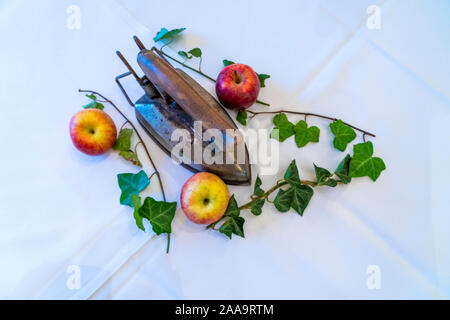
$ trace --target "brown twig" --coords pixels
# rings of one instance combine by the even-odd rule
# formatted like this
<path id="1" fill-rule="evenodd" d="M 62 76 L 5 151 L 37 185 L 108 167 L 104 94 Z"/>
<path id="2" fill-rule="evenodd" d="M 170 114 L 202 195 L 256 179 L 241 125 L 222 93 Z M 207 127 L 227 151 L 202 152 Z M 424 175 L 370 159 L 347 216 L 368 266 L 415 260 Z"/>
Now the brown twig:
<path id="1" fill-rule="evenodd" d="M 119 130 L 120 133 L 122 130 L 129 122 L 127 119 L 121 126 Z M 104 102 L 107 103 L 107 101 Z"/>
<path id="2" fill-rule="evenodd" d="M 110 104 L 126 121 L 123 125 L 128 124 L 132 127 L 144 149 L 149 160 L 154 170 L 154 174 L 157 176 L 159 183 L 163 200 L 166 201 L 165 193 L 160 174 L 149 152 L 147 147 L 143 141 L 141 136 L 137 130 L 135 126 L 128 118 L 112 101 L 96 91 L 79 89 L 79 92 L 84 93 L 90 93 L 98 96 L 102 98 L 105 102 Z M 170 246 L 170 234 L 168 234 L 167 248 L 166 251 L 168 254 Z"/>
<path id="3" fill-rule="evenodd" d="M 134 153 L 137 153 L 137 147 L 141 144 L 143 143 L 140 141 L 138 141 L 135 146 L 134 151 Z"/>
<path id="4" fill-rule="evenodd" d="M 301 115 L 305 116 L 305 120 L 307 116 L 312 116 L 329 120 L 334 121 L 332 122 L 339 120 L 336 118 L 322 115 L 314 113 L 284 110 L 274 111 L 269 111 L 257 112 L 249 110 L 245 111 L 251 115 L 247 119 L 251 119 L 258 115 L 267 114 L 279 114 L 283 113 L 290 114 Z M 365 136 L 368 135 L 374 137 L 376 137 L 376 135 L 365 130 L 359 128 L 350 124 L 343 122 L 346 125 L 362 133 L 363 133 L 363 139 L 365 139 Z"/>
<path id="5" fill-rule="evenodd" d="M 156 173 L 156 171 L 152 173 L 148 178 L 150 181 L 152 178 Z"/>

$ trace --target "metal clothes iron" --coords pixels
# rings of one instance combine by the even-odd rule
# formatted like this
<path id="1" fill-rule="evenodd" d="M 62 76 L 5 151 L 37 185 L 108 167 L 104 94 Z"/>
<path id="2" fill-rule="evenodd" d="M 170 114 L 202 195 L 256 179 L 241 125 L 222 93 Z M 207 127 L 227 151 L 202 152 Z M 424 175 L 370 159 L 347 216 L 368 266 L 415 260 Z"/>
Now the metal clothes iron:
<path id="1" fill-rule="evenodd" d="M 116 81 L 127 100 L 135 109 L 136 118 L 140 124 L 159 146 L 168 154 L 175 157 L 177 162 L 193 172 L 207 171 L 215 174 L 222 178 L 227 184 L 238 185 L 251 184 L 251 167 L 249 163 L 248 151 L 242 137 L 233 121 L 216 99 L 192 78 L 180 69 L 176 69 L 166 60 L 161 52 L 154 47 L 148 50 L 136 36 L 133 37 L 140 50 L 137 61 L 145 76 L 140 78 L 118 50 L 117 54 L 129 71 L 116 77 Z M 179 141 L 172 141 L 172 135 L 175 129 L 183 129 L 190 134 L 191 153 L 195 151 L 194 143 L 201 141 L 202 156 L 205 148 L 209 148 L 214 141 L 203 141 L 203 132 L 208 129 L 218 129 L 223 136 L 224 146 L 217 145 L 212 152 L 218 152 L 223 161 L 219 163 L 208 163 L 211 161 L 186 161 L 186 155 L 180 154 L 173 154 L 172 151 Z M 133 76 L 144 91 L 144 95 L 133 104 L 121 83 L 120 79 L 133 74 Z M 201 137 L 198 137 L 199 132 L 194 126 L 194 121 L 202 121 L 202 128 Z M 239 158 L 238 145 L 244 149 L 243 161 Z M 229 136 L 227 129 L 233 129 L 236 136 Z M 188 157 L 192 160 L 196 156 L 192 154 Z M 225 161 L 230 155 L 231 149 L 231 160 Z"/>

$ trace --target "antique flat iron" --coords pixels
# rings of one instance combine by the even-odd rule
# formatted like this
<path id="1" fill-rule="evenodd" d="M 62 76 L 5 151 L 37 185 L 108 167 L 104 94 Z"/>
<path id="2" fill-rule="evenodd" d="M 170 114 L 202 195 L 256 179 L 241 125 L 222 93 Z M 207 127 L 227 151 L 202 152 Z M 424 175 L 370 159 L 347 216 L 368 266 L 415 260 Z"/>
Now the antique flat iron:
<path id="1" fill-rule="evenodd" d="M 207 171 L 215 174 L 222 178 L 227 184 L 238 185 L 251 184 L 251 167 L 249 163 L 248 151 L 241 135 L 232 119 L 214 97 L 192 78 L 180 69 L 176 69 L 168 62 L 160 51 L 154 47 L 148 50 L 135 35 L 134 40 L 140 50 L 137 61 L 145 76 L 139 77 L 121 53 L 117 50 L 117 54 L 129 71 L 116 77 L 116 81 L 128 102 L 134 107 L 137 120 L 144 129 L 163 150 L 186 168 L 194 172 Z M 202 122 L 202 130 L 217 129 L 223 136 L 224 145 L 215 146 L 213 152 L 222 157 L 223 161 L 219 163 L 210 163 L 210 161 L 186 161 L 186 155 L 177 155 L 172 152 L 178 141 L 172 141 L 174 130 L 183 129 L 190 134 L 191 153 L 195 151 L 194 143 L 201 141 L 202 155 L 205 148 L 209 148 L 214 141 L 203 141 L 195 124 L 198 120 Z M 133 104 L 121 83 L 120 79 L 132 74 L 145 93 Z M 238 146 L 242 147 L 244 154 L 239 157 Z M 231 129 L 236 135 L 230 136 L 227 129 Z M 195 156 L 191 154 L 188 158 L 192 160 Z"/>

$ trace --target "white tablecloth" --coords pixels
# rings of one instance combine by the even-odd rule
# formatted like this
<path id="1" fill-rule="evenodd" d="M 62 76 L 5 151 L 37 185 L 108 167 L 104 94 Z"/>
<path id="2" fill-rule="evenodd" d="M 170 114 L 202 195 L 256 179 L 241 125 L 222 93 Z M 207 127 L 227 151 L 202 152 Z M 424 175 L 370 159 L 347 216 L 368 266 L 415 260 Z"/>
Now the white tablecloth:
<path id="1" fill-rule="evenodd" d="M 2 43 L 0 65 L 1 147 L 0 238 L 0 298 L 101 298 L 173 299 L 218 298 L 450 298 L 449 166 L 450 158 L 447 128 L 450 120 L 450 41 L 450 3 L 445 0 L 403 0 L 231 1 L 219 3 L 211 1 L 11 1 L 0 1 L 0 36 Z M 201 47 L 204 52 L 202 70 L 214 76 L 220 71 L 222 58 L 250 64 L 256 71 L 272 75 L 259 97 L 272 103 L 272 109 L 286 108 L 332 115 L 375 132 L 375 153 L 385 160 L 387 168 L 375 184 L 368 179 L 359 179 L 344 187 L 317 190 L 304 216 L 291 213 L 279 214 L 268 204 L 259 218 L 246 211 L 245 239 L 236 237 L 231 240 L 189 222 L 180 210 L 176 212 L 170 255 L 165 255 L 166 237 L 154 238 L 150 227 L 145 234 L 136 228 L 130 208 L 120 205 L 116 174 L 137 171 L 114 153 L 92 159 L 76 151 L 68 136 L 68 120 L 87 101 L 77 88 L 94 89 L 115 100 L 130 117 L 135 117 L 113 80 L 126 69 L 114 53 L 118 49 L 135 65 L 137 49 L 131 37 L 136 34 L 150 47 L 154 34 L 161 28 L 187 27 L 184 36 L 170 49 Z M 333 169 L 343 155 L 331 147 L 332 137 L 324 120 L 310 118 L 309 122 L 321 128 L 321 142 L 298 150 L 292 139 L 281 145 L 280 170 L 277 176 L 263 178 L 263 187 L 268 187 L 279 178 L 292 158 L 297 159 L 303 177 L 313 178 L 312 163 Z M 162 175 L 169 200 L 178 201 L 181 187 L 192 173 L 173 163 L 150 139 L 145 138 Z M 366 8 L 375 4 L 381 11 L 381 29 L 368 29 Z M 67 28 L 68 9 L 72 4 L 81 9 L 80 29 Z M 73 265 L 80 270 L 81 281 L 79 289 L 67 285 Z M 240 204 L 247 200 L 250 187 L 230 187 Z M 380 288 L 374 289 L 366 284 L 372 272 L 371 265 L 379 271 Z M 250 127 L 271 127 L 270 117 L 260 117 L 248 123 Z M 141 90 L 131 79 L 124 82 L 134 99 L 140 96 Z M 213 83 L 192 74 L 200 83 L 213 93 Z M 157 184 L 153 183 L 145 193 L 159 198 Z M 105 108 L 119 126 L 123 119 L 109 107 Z"/>

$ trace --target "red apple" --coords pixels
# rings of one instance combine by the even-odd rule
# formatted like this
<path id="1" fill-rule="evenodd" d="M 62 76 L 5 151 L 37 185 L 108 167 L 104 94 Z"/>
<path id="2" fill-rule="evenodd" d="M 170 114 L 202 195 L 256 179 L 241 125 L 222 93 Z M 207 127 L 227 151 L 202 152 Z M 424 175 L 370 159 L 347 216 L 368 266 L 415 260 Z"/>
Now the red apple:
<path id="1" fill-rule="evenodd" d="M 201 172 L 194 175 L 183 185 L 180 200 L 182 209 L 188 219 L 197 224 L 210 224 L 220 219 L 224 214 L 227 208 L 229 200 L 229 192 L 225 183 L 217 176 L 211 173 L 205 172 Z"/>
<path id="2" fill-rule="evenodd" d="M 233 110 L 246 109 L 256 102 L 260 89 L 260 82 L 258 76 L 250 66 L 243 64 L 233 64 L 224 68 L 219 74 L 216 83 L 216 93 L 221 104 L 226 107 Z"/>
<path id="3" fill-rule="evenodd" d="M 85 109 L 77 113 L 71 118 L 69 128 L 72 141 L 76 148 L 83 153 L 90 155 L 101 155 L 108 151 L 114 144 L 116 140 L 117 134 L 116 126 L 110 116 L 102 110 L 96 109 Z"/>

